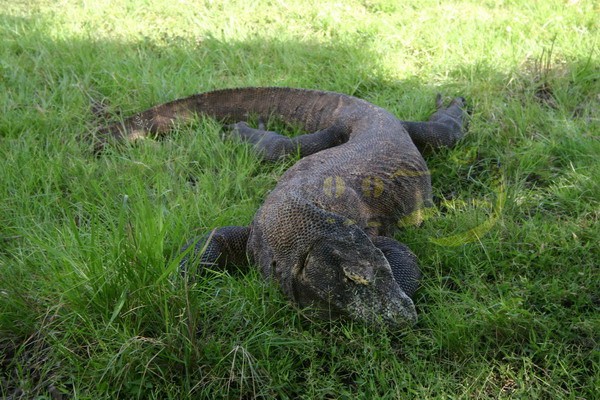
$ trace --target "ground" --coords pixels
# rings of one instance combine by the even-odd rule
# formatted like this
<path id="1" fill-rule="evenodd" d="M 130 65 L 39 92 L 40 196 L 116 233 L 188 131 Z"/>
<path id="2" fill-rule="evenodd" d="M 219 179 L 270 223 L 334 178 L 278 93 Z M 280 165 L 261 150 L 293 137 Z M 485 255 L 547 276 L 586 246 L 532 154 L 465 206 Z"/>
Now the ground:
<path id="1" fill-rule="evenodd" d="M 344 398 L 595 398 L 600 382 L 600 289 L 599 256 L 600 174 L 600 90 L 598 4 L 592 1 L 293 1 L 58 1 L 3 2 L 0 18 L 0 310 L 0 395 L 9 398 Z M 203 118 L 161 141 L 149 140 L 94 157 L 87 139 L 96 126 L 172 99 L 211 89 L 253 85 L 293 86 L 337 91 L 362 97 L 406 119 L 424 119 L 433 111 L 436 94 L 467 97 L 471 110 L 468 134 L 456 148 L 429 157 L 437 209 L 419 228 L 408 224 L 397 234 L 420 258 L 424 281 L 415 298 L 420 318 L 416 327 L 402 331 L 378 330 L 347 322 L 311 322 L 255 271 L 244 273 L 214 271 L 192 284 L 177 280 L 178 249 L 190 238 L 218 226 L 247 224 L 286 166 L 264 166 L 244 144 L 221 140 L 221 125 Z"/>

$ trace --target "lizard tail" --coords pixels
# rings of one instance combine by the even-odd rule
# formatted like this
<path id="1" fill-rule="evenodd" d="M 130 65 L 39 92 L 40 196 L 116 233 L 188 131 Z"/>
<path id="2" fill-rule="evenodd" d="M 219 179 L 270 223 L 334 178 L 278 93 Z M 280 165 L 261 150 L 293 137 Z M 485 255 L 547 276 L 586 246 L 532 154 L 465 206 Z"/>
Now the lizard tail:
<path id="1" fill-rule="evenodd" d="M 98 131 L 96 149 L 100 151 L 109 140 L 129 141 L 144 137 L 163 135 L 170 131 L 176 123 L 191 121 L 198 115 L 205 115 L 226 122 L 236 122 L 246 120 L 252 115 L 262 118 L 276 117 L 287 123 L 297 124 L 308 132 L 323 129 L 331 125 L 349 104 L 363 101 L 347 95 L 324 91 L 276 87 L 227 89 L 202 93 L 158 105 L 101 129 Z"/>

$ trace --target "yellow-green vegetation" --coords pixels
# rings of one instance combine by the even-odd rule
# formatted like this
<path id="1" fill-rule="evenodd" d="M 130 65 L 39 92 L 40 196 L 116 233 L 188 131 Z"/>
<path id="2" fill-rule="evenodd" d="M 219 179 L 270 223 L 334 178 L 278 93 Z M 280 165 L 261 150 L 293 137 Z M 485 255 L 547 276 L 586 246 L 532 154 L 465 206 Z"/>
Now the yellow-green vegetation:
<path id="1" fill-rule="evenodd" d="M 245 398 L 548 398 L 595 399 L 600 385 L 600 223 L 600 87 L 598 3 L 590 0 L 420 1 L 365 0 L 115 1 L 0 1 L 0 396 L 13 399 L 57 398 Z M 93 156 L 88 138 L 97 126 L 165 101 L 207 90 L 250 85 L 293 86 L 337 91 L 362 97 L 406 119 L 423 120 L 433 111 L 436 93 L 466 96 L 472 110 L 468 134 L 457 147 L 429 157 L 438 209 L 419 228 L 407 224 L 396 236 L 418 254 L 425 280 L 415 299 L 421 319 L 414 328 L 398 332 L 343 322 L 309 321 L 253 269 L 244 273 L 214 271 L 186 284 L 177 278 L 178 251 L 187 240 L 218 226 L 247 224 L 286 166 L 264 166 L 244 144 L 221 140 L 221 126 L 204 118 L 161 141 L 148 140 Z"/>

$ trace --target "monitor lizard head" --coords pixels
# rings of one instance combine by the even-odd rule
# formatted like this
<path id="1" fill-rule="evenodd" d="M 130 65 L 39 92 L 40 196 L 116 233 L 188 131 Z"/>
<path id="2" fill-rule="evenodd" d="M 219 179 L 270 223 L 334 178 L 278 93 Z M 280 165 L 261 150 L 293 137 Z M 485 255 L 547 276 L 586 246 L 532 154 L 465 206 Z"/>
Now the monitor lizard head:
<path id="1" fill-rule="evenodd" d="M 393 328 L 409 326 L 416 322 L 416 311 L 413 301 L 401 288 L 395 280 L 389 263 L 382 252 L 376 247 L 362 230 L 357 228 L 348 230 L 346 235 L 335 235 L 315 241 L 305 256 L 296 267 L 292 276 L 293 298 L 302 306 L 311 306 L 321 317 L 332 318 L 345 317 L 370 324 L 383 324 Z M 417 262 L 413 258 L 408 262 Z"/>

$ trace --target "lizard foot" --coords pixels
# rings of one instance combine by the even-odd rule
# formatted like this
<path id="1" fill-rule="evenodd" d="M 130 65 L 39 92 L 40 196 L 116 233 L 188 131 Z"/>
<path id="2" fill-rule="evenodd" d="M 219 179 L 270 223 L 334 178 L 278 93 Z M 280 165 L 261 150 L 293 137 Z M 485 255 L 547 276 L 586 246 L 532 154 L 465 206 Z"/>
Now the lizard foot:
<path id="1" fill-rule="evenodd" d="M 250 127 L 248 123 L 243 121 L 233 124 L 225 125 L 225 129 L 230 136 L 238 138 L 243 141 L 251 143 L 256 144 L 267 135 L 272 134 L 277 134 L 274 132 L 269 132 L 264 129 L 264 123 L 259 121 L 259 128 L 257 129 Z"/>

